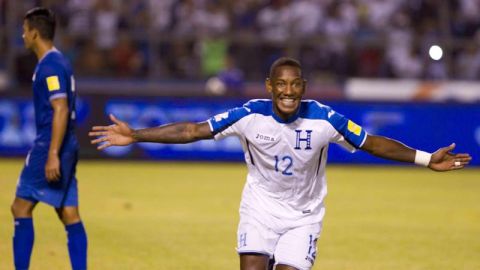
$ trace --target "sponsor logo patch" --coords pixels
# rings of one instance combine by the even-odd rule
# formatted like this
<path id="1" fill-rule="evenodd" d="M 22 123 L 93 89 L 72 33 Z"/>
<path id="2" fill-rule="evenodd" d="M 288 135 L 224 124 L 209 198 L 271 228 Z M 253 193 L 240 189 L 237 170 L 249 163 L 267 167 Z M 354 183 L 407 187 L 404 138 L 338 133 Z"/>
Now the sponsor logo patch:
<path id="1" fill-rule="evenodd" d="M 348 127 L 347 125 L 348 130 L 358 136 L 360 135 L 362 128 L 358 125 L 352 121 L 350 119 L 348 122 Z"/>
<path id="2" fill-rule="evenodd" d="M 59 80 L 58 76 L 51 76 L 46 78 L 48 90 L 51 91 L 59 90 L 60 88 Z"/>

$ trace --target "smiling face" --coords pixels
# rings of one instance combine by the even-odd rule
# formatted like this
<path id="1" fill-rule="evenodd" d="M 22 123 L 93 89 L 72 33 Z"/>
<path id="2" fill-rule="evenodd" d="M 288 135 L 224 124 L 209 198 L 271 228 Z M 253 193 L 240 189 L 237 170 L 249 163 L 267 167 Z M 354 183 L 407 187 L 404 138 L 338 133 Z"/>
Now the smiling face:
<path id="1" fill-rule="evenodd" d="M 302 77 L 300 68 L 295 66 L 287 65 L 283 65 L 276 67 L 271 77 L 266 80 L 266 87 L 268 92 L 272 94 L 272 99 L 274 112 L 282 119 L 286 120 L 296 113 L 300 105 L 302 97 L 305 91 L 306 82 Z"/>

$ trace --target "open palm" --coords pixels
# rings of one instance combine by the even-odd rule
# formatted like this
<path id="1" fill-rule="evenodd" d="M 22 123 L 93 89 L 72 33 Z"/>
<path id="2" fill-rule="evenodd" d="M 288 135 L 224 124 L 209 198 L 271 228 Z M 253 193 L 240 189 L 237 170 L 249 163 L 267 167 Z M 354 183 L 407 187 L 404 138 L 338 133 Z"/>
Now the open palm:
<path id="1" fill-rule="evenodd" d="M 435 171 L 446 171 L 460 169 L 464 167 L 470 162 L 471 158 L 470 154 L 462 153 L 457 154 L 450 152 L 455 148 L 455 144 L 452 144 L 449 146 L 438 149 L 434 154 L 433 152 L 430 163 L 429 168 Z"/>
<path id="2" fill-rule="evenodd" d="M 111 146 L 123 146 L 128 145 L 135 142 L 135 140 L 132 135 L 133 135 L 133 131 L 126 122 L 121 121 L 117 119 L 114 115 L 110 114 L 110 118 L 114 124 L 107 126 L 96 126 L 92 127 L 92 131 L 88 135 L 92 137 L 98 137 L 90 142 L 93 144 L 98 144 L 97 149 L 101 150 Z"/>

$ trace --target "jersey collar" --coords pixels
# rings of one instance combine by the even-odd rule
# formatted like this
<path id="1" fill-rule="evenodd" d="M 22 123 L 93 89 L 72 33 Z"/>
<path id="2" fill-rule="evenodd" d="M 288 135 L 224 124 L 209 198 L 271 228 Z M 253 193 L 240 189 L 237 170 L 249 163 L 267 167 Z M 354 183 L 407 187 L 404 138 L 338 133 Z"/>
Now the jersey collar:
<path id="1" fill-rule="evenodd" d="M 55 47 L 53 47 L 45 53 L 41 59 L 40 58 L 38 62 L 40 62 L 44 59 L 45 59 L 48 54 L 49 56 L 49 54 L 54 52 L 58 52 L 58 49 Z"/>
<path id="2" fill-rule="evenodd" d="M 274 105 L 272 101 L 272 103 L 271 112 L 272 116 L 277 122 L 287 124 L 291 123 L 298 119 L 301 110 L 303 105 L 303 102 L 301 102 L 299 107 L 295 113 L 287 119 L 285 120 L 278 116 L 275 112 L 273 108 Z"/>

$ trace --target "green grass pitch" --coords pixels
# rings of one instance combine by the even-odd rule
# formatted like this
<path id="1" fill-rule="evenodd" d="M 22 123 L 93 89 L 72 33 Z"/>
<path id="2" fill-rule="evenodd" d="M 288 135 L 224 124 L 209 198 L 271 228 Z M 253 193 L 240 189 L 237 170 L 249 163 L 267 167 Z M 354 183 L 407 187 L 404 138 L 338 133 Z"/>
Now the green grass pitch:
<path id="1" fill-rule="evenodd" d="M 243 164 L 101 161 L 81 161 L 78 170 L 81 212 L 89 235 L 89 269 L 111 270 L 154 269 L 217 269 L 221 270 L 238 269 L 238 260 L 235 249 L 240 195 L 245 179 L 246 169 Z M 326 200 L 327 212 L 321 237 L 318 243 L 317 261 L 313 269 L 338 270 L 342 269 L 375 270 L 393 269 L 400 270 L 450 270 L 454 269 L 469 270 L 480 269 L 480 169 L 473 169 L 444 173 L 435 173 L 419 167 L 362 167 L 330 166 L 327 171 L 329 194 Z M 65 233 L 53 210 L 40 203 L 34 214 L 36 235 L 31 264 L 31 270 L 58 269 L 69 269 Z M 0 269 L 13 269 L 11 243 L 13 226 L 9 207 L 14 195 L 15 186 L 23 161 L 18 159 L 0 159 Z"/>

